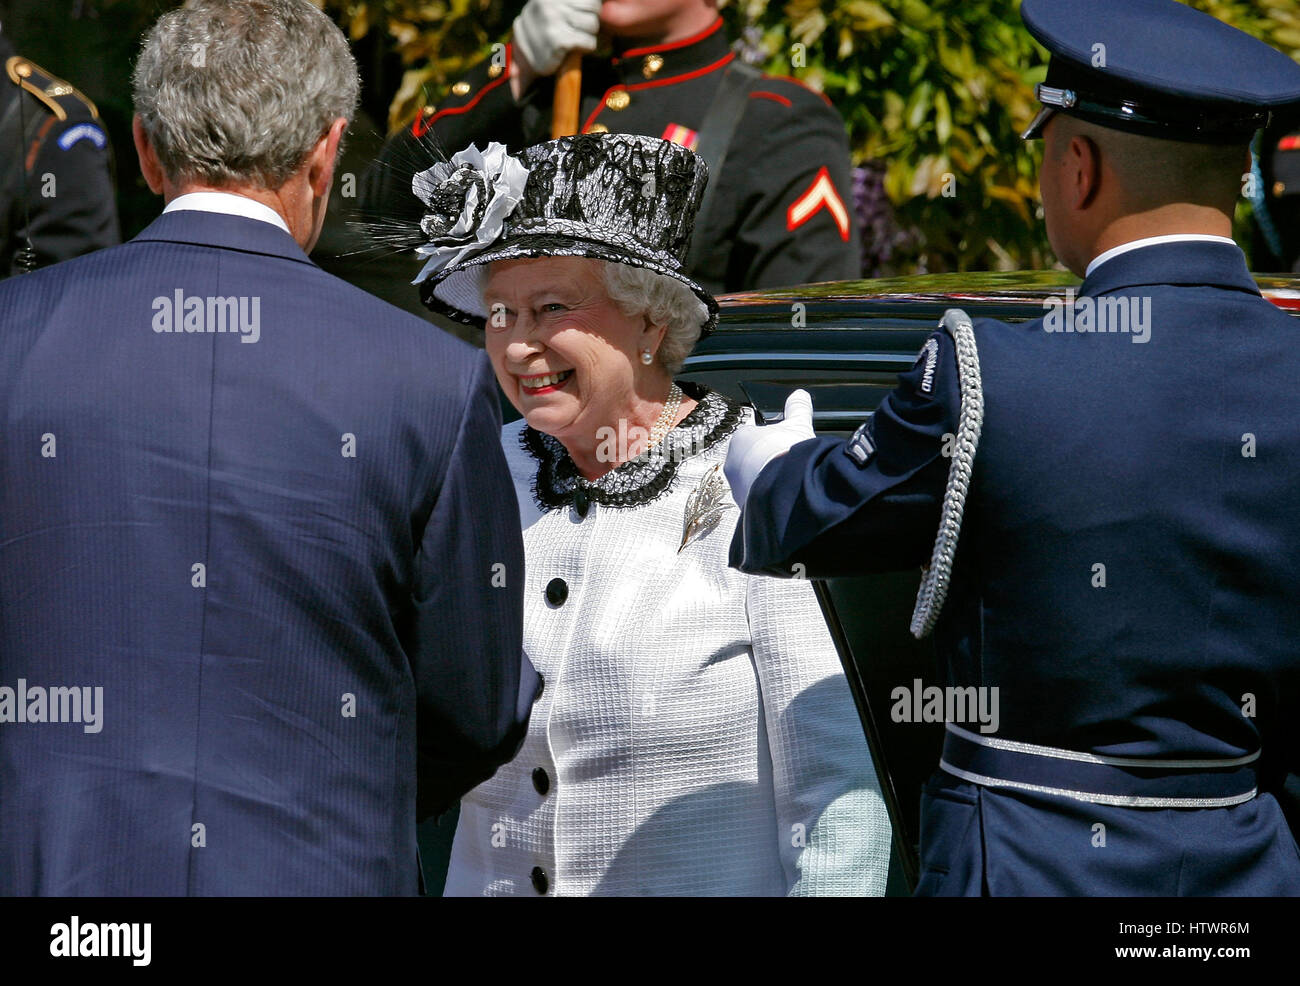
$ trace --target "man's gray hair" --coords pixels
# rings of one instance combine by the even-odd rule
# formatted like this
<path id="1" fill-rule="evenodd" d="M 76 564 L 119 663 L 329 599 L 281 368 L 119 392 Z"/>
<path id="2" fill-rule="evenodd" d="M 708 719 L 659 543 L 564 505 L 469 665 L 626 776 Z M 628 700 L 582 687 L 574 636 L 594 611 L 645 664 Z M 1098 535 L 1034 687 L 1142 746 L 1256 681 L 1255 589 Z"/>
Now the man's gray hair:
<path id="1" fill-rule="evenodd" d="M 246 184 L 278 189 L 301 165 L 312 148 L 339 116 L 350 120 L 356 111 L 360 85 L 356 65 L 342 32 L 330 18 L 308 0 L 191 0 L 183 7 L 164 14 L 147 34 L 133 75 L 134 107 L 163 169 L 171 181 L 197 181 L 216 187 Z"/>
<path id="2" fill-rule="evenodd" d="M 653 325 L 666 325 L 666 331 L 656 359 L 673 375 L 680 371 L 685 359 L 696 346 L 709 310 L 688 286 L 675 278 L 644 268 L 613 262 L 603 262 L 604 284 L 611 299 L 624 314 L 632 317 L 645 315 Z"/>

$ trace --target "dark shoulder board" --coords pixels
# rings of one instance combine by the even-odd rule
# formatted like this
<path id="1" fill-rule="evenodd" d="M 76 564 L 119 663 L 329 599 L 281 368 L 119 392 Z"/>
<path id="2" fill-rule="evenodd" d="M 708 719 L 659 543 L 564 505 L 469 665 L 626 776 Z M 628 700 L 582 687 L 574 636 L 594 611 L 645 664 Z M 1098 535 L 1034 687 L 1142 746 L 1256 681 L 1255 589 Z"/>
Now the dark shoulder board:
<path id="1" fill-rule="evenodd" d="M 75 87 L 68 82 L 51 74 L 28 59 L 15 55 L 6 60 L 5 67 L 9 82 L 20 86 L 34 97 L 60 121 L 82 119 L 98 120 L 99 115 L 95 104 Z"/>

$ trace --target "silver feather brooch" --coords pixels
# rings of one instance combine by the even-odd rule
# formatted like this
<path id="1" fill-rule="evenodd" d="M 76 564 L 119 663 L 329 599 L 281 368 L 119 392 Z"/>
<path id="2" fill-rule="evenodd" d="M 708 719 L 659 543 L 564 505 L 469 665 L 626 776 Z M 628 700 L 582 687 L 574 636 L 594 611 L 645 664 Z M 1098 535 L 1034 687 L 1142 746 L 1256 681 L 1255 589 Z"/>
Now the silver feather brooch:
<path id="1" fill-rule="evenodd" d="M 727 487 L 720 464 L 715 464 L 706 473 L 687 499 L 684 515 L 682 539 L 678 549 L 678 554 L 692 541 L 702 538 L 716 528 L 725 510 L 733 506 L 727 499 Z"/>

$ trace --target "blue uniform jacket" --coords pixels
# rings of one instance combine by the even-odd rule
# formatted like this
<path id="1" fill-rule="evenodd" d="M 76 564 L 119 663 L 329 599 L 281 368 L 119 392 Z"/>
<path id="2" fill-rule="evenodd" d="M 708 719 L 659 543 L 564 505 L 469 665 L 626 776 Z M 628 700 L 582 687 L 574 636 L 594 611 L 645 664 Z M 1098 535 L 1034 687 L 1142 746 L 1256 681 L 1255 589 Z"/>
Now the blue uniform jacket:
<path id="1" fill-rule="evenodd" d="M 1300 894 L 1300 856 L 1273 794 L 1300 760 L 1300 324 L 1260 297 L 1239 250 L 1227 244 L 1182 242 L 1135 249 L 1101 264 L 1077 292 L 1095 312 L 1107 298 L 1112 328 L 1121 308 L 1138 320 L 1111 332 L 1057 331 L 1070 321 L 975 322 L 986 414 L 949 593 L 934 638 L 950 684 L 1000 688 L 1000 737 L 1100 755 L 1197 759 L 1237 757 L 1261 749 L 1258 798 L 1234 807 L 1196 810 L 1115 808 L 1046 794 L 977 787 L 939 770 L 923 797 L 921 893 L 1066 894 Z M 875 413 L 868 432 L 876 451 L 861 465 L 844 442 L 822 437 L 802 443 L 763 470 L 752 488 L 732 549 L 732 563 L 746 571 L 788 575 L 797 562 L 813 577 L 899 569 L 928 562 L 948 471 L 944 437 L 956 430 L 959 398 L 953 339 L 937 332 L 933 366 L 922 356 Z"/>
<path id="2" fill-rule="evenodd" d="M 538 679 L 521 652 L 522 546 L 515 498 L 500 445 L 496 383 L 484 355 L 315 267 L 285 231 L 246 217 L 182 211 L 162 215 L 134 241 L 0 284 L 0 894 L 123 895 L 411 894 L 417 891 L 417 813 L 440 811 L 510 758 L 522 740 Z"/>

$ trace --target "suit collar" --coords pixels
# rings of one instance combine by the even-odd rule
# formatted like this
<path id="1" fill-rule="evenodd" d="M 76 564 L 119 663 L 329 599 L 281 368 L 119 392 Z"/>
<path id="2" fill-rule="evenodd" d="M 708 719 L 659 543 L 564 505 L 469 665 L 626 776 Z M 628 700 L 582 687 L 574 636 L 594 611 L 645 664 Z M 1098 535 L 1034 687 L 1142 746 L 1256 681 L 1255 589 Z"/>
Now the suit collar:
<path id="1" fill-rule="evenodd" d="M 132 240 L 134 241 L 157 241 L 192 244 L 276 256 L 308 264 L 313 263 L 297 243 L 288 233 L 269 223 L 241 216 L 192 210 L 180 210 L 162 214 Z"/>
<path id="2" fill-rule="evenodd" d="M 1078 290 L 1079 296 L 1096 296 L 1134 287 L 1162 285 L 1207 286 L 1225 287 L 1259 295 L 1259 290 L 1247 267 L 1244 255 L 1238 246 L 1215 242 L 1175 242 L 1142 247 L 1116 256 L 1097 267 L 1084 281 Z"/>
<path id="3" fill-rule="evenodd" d="M 640 46 L 615 52 L 611 62 L 620 81 L 625 84 L 678 80 L 682 76 L 694 76 L 718 62 L 729 54 L 730 49 L 720 16 L 706 29 L 690 37 L 664 45 Z"/>
<path id="4" fill-rule="evenodd" d="M 190 210 L 242 216 L 267 222 L 288 233 L 289 229 L 283 217 L 265 204 L 243 195 L 215 190 L 186 192 L 166 204 L 163 213 Z"/>

